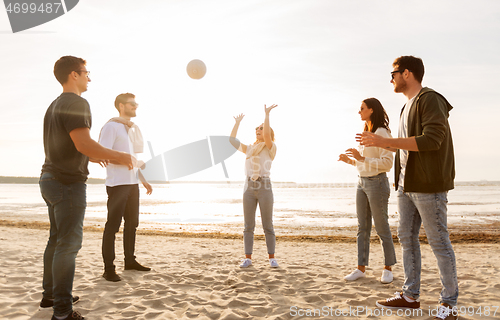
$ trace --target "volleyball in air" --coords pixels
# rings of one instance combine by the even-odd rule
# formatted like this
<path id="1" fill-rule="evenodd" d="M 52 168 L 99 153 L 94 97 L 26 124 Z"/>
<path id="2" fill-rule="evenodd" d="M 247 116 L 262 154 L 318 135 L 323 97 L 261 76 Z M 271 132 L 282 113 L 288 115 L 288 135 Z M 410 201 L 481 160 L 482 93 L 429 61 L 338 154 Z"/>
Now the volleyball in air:
<path id="1" fill-rule="evenodd" d="M 188 63 L 186 70 L 189 77 L 197 80 L 203 78 L 206 73 L 206 66 L 203 61 L 196 59 L 194 59 Z"/>

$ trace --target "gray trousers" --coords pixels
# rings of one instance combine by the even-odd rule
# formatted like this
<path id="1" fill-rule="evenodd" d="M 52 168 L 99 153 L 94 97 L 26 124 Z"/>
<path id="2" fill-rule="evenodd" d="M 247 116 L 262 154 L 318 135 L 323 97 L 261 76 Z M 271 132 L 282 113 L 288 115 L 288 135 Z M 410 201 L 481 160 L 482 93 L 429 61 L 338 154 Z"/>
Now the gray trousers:
<path id="1" fill-rule="evenodd" d="M 265 235 L 268 254 L 274 254 L 275 252 L 276 240 L 273 225 L 273 220 L 272 216 L 273 212 L 273 206 L 274 200 L 270 178 L 262 178 L 258 181 L 246 180 L 243 197 L 244 219 L 244 246 L 245 254 L 250 255 L 253 251 L 253 247 L 255 223 L 255 216 L 257 205 L 258 203 L 260 210 L 262 223 Z"/>

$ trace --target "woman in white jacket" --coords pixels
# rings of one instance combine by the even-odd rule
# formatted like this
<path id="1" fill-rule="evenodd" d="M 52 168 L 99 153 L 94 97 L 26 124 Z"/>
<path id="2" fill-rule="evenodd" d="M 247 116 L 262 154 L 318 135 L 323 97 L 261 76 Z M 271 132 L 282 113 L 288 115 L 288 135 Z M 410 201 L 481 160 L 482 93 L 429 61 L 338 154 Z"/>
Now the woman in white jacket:
<path id="1" fill-rule="evenodd" d="M 358 251 L 358 268 L 343 279 L 350 281 L 365 277 L 365 269 L 369 261 L 370 236 L 373 218 L 376 231 L 382 243 L 385 260 L 381 279 L 381 283 L 389 283 L 393 281 L 392 267 L 396 262 L 395 251 L 391 232 L 388 222 L 388 202 L 390 190 L 387 174 L 391 169 L 393 161 L 393 155 L 392 151 L 377 147 L 367 147 L 359 146 L 360 151 L 352 147 L 339 156 L 339 160 L 357 167 L 359 174 L 356 197 L 356 208 L 358 223 L 357 243 Z M 374 98 L 364 99 L 359 112 L 362 121 L 365 121 L 364 131 L 368 131 L 384 137 L 391 137 L 388 117 L 380 101 Z"/>

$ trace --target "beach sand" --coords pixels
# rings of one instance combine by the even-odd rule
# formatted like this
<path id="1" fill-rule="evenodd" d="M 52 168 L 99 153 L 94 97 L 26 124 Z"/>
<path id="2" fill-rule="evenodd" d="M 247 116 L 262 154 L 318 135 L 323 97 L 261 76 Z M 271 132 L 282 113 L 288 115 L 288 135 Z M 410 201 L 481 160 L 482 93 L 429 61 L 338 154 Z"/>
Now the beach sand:
<path id="1" fill-rule="evenodd" d="M 102 279 L 101 232 L 86 230 L 83 245 L 78 255 L 73 294 L 80 296 L 80 302 L 73 307 L 87 319 L 346 319 L 429 319 L 429 310 L 436 307 L 441 288 L 436 261 L 428 244 L 422 244 L 423 265 L 421 296 L 421 316 L 388 315 L 375 307 L 376 300 L 390 297 L 401 288 L 403 279 L 401 246 L 396 244 L 398 263 L 394 268 L 395 281 L 390 284 L 382 284 L 379 280 L 382 269 L 382 250 L 379 243 L 372 243 L 367 278 L 348 283 L 342 279 L 356 266 L 356 244 L 351 241 L 330 242 L 286 241 L 278 239 L 276 256 L 280 264 L 279 268 L 269 267 L 264 241 L 257 240 L 254 247 L 253 266 L 243 270 L 238 266 L 243 256 L 243 244 L 241 239 L 224 239 L 150 235 L 138 235 L 136 248 L 137 260 L 153 269 L 149 272 L 123 271 L 122 234 L 117 234 L 117 270 L 124 281 L 113 283 Z M 48 236 L 48 230 L 2 225 L 0 231 L 0 319 L 51 319 L 52 309 L 40 309 L 43 258 L 43 253 Z M 468 308 L 469 313 L 459 319 L 500 319 L 500 310 L 493 306 L 500 306 L 500 245 L 496 243 L 456 243 L 454 247 L 457 259 L 460 292 L 459 307 Z M 483 314 L 489 306 L 489 315 Z"/>

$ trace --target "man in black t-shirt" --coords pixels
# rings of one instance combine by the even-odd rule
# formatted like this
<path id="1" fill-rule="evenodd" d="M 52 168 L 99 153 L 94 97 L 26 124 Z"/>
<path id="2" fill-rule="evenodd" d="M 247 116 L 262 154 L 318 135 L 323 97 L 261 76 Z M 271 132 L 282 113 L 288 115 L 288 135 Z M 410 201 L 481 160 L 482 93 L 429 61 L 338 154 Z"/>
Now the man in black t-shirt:
<path id="1" fill-rule="evenodd" d="M 72 296 L 76 255 L 81 247 L 83 235 L 83 223 L 86 205 L 86 184 L 89 160 L 105 165 L 110 161 L 118 162 L 132 169 L 136 160 L 129 154 L 105 148 L 90 138 L 91 114 L 88 102 L 80 96 L 85 91 L 90 80 L 85 60 L 71 56 L 64 56 L 55 63 L 54 74 L 63 87 L 63 93 L 53 101 L 47 110 L 44 120 L 44 140 L 45 159 L 39 184 L 42 196 L 47 204 L 50 223 L 50 236 L 44 253 L 43 296 L 40 307 L 54 307 L 52 320 L 63 319 L 84 319 L 79 312 L 73 312 L 71 305 L 80 298 Z"/>
<path id="2" fill-rule="evenodd" d="M 78 152 L 68 133 L 77 128 L 91 128 L 91 117 L 90 108 L 88 102 L 75 93 L 68 92 L 64 92 L 50 105 L 46 113 L 44 121 L 44 146 L 46 157 L 45 162 L 42 168 L 42 172 L 50 172 L 54 174 L 58 180 L 66 184 L 76 182 L 85 182 L 89 173 L 87 167 L 89 158 L 82 153 Z"/>

